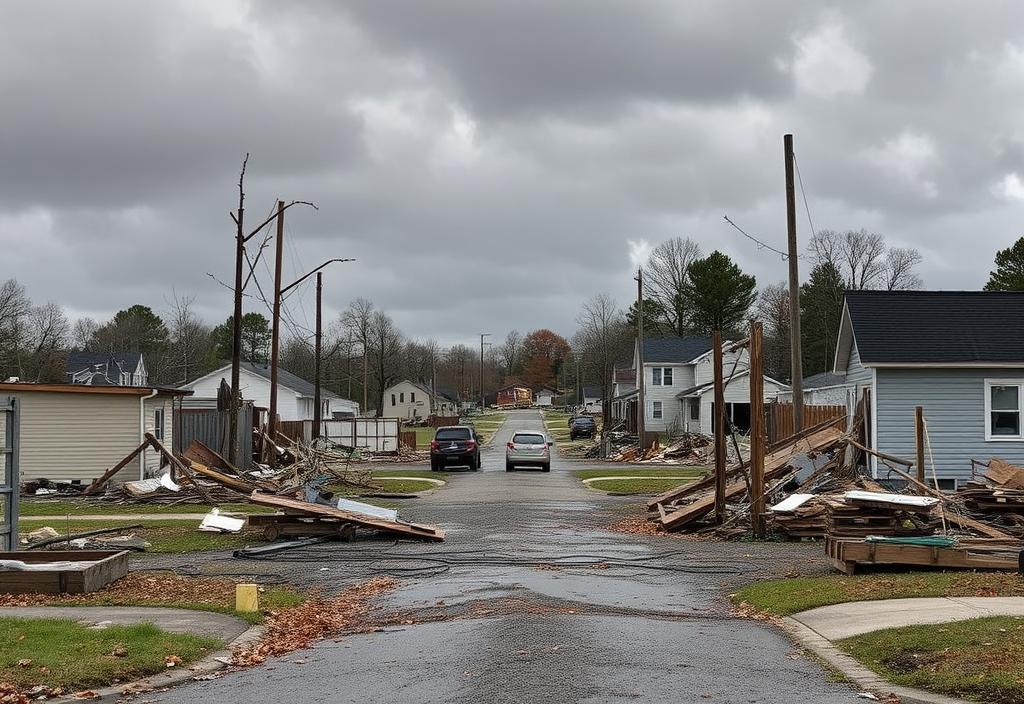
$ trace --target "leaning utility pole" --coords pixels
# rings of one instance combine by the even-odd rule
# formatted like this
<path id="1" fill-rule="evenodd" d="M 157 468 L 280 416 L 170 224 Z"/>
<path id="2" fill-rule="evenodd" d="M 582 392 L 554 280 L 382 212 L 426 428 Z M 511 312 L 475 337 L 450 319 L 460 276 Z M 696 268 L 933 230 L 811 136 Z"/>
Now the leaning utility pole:
<path id="1" fill-rule="evenodd" d="M 271 355 L 270 366 L 270 396 L 269 403 L 268 433 L 271 443 L 276 443 L 277 415 L 277 395 L 279 348 L 279 339 L 281 296 L 281 287 L 284 231 L 284 202 L 279 199 L 277 204 L 276 249 L 274 291 L 272 321 Z"/>
<path id="2" fill-rule="evenodd" d="M 240 403 L 240 394 L 239 390 L 240 380 L 241 327 L 242 305 L 242 265 L 244 253 L 244 197 L 243 182 L 248 159 L 248 152 L 243 162 L 238 184 L 239 198 L 237 213 L 231 215 L 236 225 L 235 278 L 233 295 L 232 348 L 231 394 L 229 414 L 228 460 L 230 464 L 237 465 L 238 445 L 238 418 Z"/>
<path id="3" fill-rule="evenodd" d="M 485 406 L 484 381 L 484 338 L 491 335 L 489 333 L 480 333 L 480 371 L 479 375 L 480 385 L 480 409 L 482 413 Z"/>
<path id="4" fill-rule="evenodd" d="M 646 449 L 644 444 L 645 426 L 645 383 L 643 346 L 644 342 L 643 284 L 643 272 L 642 267 L 638 267 L 638 272 L 635 278 L 637 282 L 637 360 L 636 379 L 638 394 L 637 398 L 636 427 L 639 440 L 639 445 L 641 452 Z"/>
<path id="5" fill-rule="evenodd" d="M 314 411 L 312 435 L 312 439 L 316 440 L 321 434 L 322 419 L 321 396 L 321 372 L 322 340 L 322 273 L 317 271 L 316 280 L 316 304 L 315 327 L 314 370 Z"/>
<path id="6" fill-rule="evenodd" d="M 798 258 L 797 244 L 793 141 L 793 135 L 785 134 L 784 139 L 788 248 L 789 279 L 791 356 L 791 383 L 793 395 L 794 432 L 799 432 L 803 427 L 802 360 L 800 318 Z"/>

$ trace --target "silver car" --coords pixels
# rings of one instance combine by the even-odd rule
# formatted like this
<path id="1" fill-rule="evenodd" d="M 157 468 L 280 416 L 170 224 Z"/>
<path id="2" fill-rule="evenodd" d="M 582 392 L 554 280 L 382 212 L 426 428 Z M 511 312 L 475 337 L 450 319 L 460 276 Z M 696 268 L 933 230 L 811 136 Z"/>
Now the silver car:
<path id="1" fill-rule="evenodd" d="M 544 433 L 533 431 L 522 431 L 515 433 L 507 444 L 506 455 L 506 471 L 511 471 L 519 466 L 536 466 L 546 473 L 550 471 L 551 448 L 553 444 Z"/>

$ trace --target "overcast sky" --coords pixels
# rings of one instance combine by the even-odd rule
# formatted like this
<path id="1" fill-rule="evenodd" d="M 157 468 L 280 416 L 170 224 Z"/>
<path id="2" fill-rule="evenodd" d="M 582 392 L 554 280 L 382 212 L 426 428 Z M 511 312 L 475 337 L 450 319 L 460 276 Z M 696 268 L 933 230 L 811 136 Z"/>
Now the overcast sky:
<path id="1" fill-rule="evenodd" d="M 35 301 L 56 300 L 75 316 L 103 318 L 137 301 L 164 312 L 173 293 L 193 295 L 204 319 L 222 321 L 230 311 L 230 293 L 208 277 L 232 278 L 237 172 L 248 151 L 247 218 L 253 226 L 270 212 L 276 197 L 316 201 L 320 211 L 289 210 L 285 278 L 293 278 L 328 257 L 356 257 L 359 263 L 335 265 L 325 277 L 325 305 L 331 318 L 358 295 L 389 311 L 409 336 L 471 343 L 476 333 L 547 327 L 571 335 L 581 301 L 603 291 L 628 304 L 637 257 L 664 239 L 683 235 L 729 254 L 763 286 L 786 276 L 782 258 L 757 248 L 722 221 L 725 214 L 768 243 L 785 246 L 782 134 L 791 131 L 815 228 L 869 228 L 896 246 L 917 246 L 925 260 L 920 272 L 928 288 L 978 288 L 985 283 L 994 252 L 1024 233 L 1024 4 L 1017 2 L 793 2 L 533 0 L 292 0 L 288 2 L 34 2 L 5 2 L 0 39 L 0 278 L 17 277 Z M 297 322 L 313 321 L 309 289 L 290 301 Z M 809 237 L 807 216 L 800 212 L 800 238 Z M 265 310 L 257 299 L 246 299 L 247 310 Z"/>

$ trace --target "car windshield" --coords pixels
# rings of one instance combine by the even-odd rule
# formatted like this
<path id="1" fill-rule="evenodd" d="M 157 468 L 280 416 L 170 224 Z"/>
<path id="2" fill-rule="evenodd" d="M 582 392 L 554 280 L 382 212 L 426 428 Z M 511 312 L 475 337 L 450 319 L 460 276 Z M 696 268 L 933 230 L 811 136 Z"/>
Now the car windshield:
<path id="1" fill-rule="evenodd" d="M 595 422 L 589 418 L 576 418 L 571 421 L 572 424 L 577 425 L 591 425 Z"/>
<path id="2" fill-rule="evenodd" d="M 435 437 L 436 440 L 468 440 L 471 436 L 471 432 L 469 428 L 442 428 L 437 430 Z"/>
<path id="3" fill-rule="evenodd" d="M 515 444 L 546 444 L 543 436 L 539 434 L 518 433 L 513 436 L 512 442 Z"/>

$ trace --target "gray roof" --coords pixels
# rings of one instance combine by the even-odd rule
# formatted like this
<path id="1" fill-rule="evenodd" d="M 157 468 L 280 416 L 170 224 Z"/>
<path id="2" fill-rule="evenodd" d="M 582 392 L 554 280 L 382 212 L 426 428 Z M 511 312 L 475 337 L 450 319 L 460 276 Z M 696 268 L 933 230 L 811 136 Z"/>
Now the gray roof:
<path id="1" fill-rule="evenodd" d="M 66 368 L 68 372 L 78 371 L 94 365 L 101 365 L 113 362 L 121 367 L 125 371 L 134 371 L 138 366 L 142 356 L 140 352 L 69 352 L 66 361 Z"/>
<path id="2" fill-rule="evenodd" d="M 589 386 L 585 385 L 582 390 L 584 398 L 601 398 L 602 394 L 601 387 L 597 386 Z"/>
<path id="3" fill-rule="evenodd" d="M 278 372 L 278 384 L 293 390 L 303 396 L 311 397 L 315 396 L 315 385 L 308 381 L 279 367 Z M 269 365 L 257 364 L 242 361 L 239 367 L 269 380 L 271 376 Z M 340 399 L 341 397 L 331 392 L 321 384 L 321 398 Z"/>
<path id="4" fill-rule="evenodd" d="M 838 373 L 826 371 L 804 378 L 802 386 L 804 390 L 842 385 L 846 383 L 846 377 L 845 373 Z"/>
<path id="5" fill-rule="evenodd" d="M 706 336 L 695 336 L 685 337 L 671 336 L 669 337 L 652 337 L 644 339 L 643 354 L 644 363 L 660 362 L 665 363 L 686 363 L 711 350 L 711 339 Z"/>

